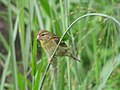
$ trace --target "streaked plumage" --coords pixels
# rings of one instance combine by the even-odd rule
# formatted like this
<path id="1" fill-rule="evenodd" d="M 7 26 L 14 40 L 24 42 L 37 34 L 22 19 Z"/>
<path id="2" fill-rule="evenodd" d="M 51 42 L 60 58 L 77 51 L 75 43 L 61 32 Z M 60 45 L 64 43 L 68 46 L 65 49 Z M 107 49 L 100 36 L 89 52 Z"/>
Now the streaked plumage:
<path id="1" fill-rule="evenodd" d="M 58 43 L 60 39 L 58 36 L 46 30 L 40 30 L 37 36 L 37 40 L 39 40 L 40 41 L 42 46 L 44 49 L 48 54 L 50 57 L 52 55 L 54 51 L 57 46 Z M 61 41 L 60 45 L 59 45 L 57 50 L 55 56 L 67 56 L 71 57 L 76 60 L 81 61 L 79 60 L 75 57 L 73 55 L 70 49 L 65 43 L 64 41 Z"/>

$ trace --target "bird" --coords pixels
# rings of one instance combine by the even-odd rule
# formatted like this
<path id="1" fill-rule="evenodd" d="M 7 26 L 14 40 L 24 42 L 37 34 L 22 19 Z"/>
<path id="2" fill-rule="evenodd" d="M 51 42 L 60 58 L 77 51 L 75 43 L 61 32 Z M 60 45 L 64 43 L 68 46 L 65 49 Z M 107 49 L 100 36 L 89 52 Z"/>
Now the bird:
<path id="1" fill-rule="evenodd" d="M 47 30 L 43 30 L 45 29 L 41 30 L 40 30 L 37 35 L 37 38 L 36 38 L 41 44 L 41 45 L 48 55 L 51 56 L 56 48 L 60 40 L 60 37 L 51 32 L 50 32 Z M 72 51 L 71 48 L 68 47 L 64 41 L 61 41 L 55 54 L 55 56 L 64 57 L 62 56 L 67 56 L 73 58 L 73 59 L 78 61 L 81 62 L 79 59 L 74 56 Z"/>

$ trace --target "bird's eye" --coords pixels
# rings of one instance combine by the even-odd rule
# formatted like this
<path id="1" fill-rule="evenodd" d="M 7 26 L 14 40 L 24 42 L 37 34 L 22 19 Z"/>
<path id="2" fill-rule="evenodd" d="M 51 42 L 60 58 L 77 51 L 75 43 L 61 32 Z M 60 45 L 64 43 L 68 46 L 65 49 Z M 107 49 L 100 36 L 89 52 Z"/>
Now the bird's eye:
<path id="1" fill-rule="evenodd" d="M 45 36 L 45 34 L 40 35 L 43 36 Z"/>

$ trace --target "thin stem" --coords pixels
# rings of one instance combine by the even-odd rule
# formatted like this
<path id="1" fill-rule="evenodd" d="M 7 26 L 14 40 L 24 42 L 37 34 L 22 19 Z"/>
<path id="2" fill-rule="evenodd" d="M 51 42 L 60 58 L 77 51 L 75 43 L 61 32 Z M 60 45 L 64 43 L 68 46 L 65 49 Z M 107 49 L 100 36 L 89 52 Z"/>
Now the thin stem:
<path id="1" fill-rule="evenodd" d="M 51 64 L 52 63 L 48 63 L 47 67 L 42 78 L 40 90 L 42 90 L 42 89 L 46 76 L 47 73 Z"/>

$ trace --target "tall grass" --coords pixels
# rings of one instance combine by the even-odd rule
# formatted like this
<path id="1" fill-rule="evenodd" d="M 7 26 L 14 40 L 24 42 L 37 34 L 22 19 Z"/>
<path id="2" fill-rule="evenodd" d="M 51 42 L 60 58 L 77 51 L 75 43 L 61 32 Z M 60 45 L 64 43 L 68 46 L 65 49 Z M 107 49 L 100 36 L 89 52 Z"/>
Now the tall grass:
<path id="1" fill-rule="evenodd" d="M 13 33 L 12 28 L 13 30 L 12 25 L 12 18 L 11 5 L 10 7 L 11 3 L 10 2 L 12 1 L 8 0 L 8 17 L 9 31 L 9 38 L 10 50 L 11 56 L 10 57 L 12 68 L 13 81 L 14 89 L 18 90 L 18 80 L 17 67 L 16 58 L 15 51 L 15 47 Z M 6 60 L 6 64 L 8 67 L 10 60 L 9 62 L 9 58 L 7 62 Z M 5 72 L 5 74 L 6 74 L 6 73 Z"/>
<path id="2" fill-rule="evenodd" d="M 44 0 L 14 0 L 16 1 L 10 0 L 1 0 L 0 3 L 4 5 L 8 11 L 0 11 L 0 17 L 4 16 L 4 20 L 8 20 L 5 22 L 9 24 L 8 30 L 9 40 L 6 40 L 4 34 L 0 33 L 1 43 L 4 47 L 7 52 L 6 55 L 0 52 L 0 59 L 4 64 L 2 75 L 1 77 L 0 90 L 4 90 L 8 89 L 13 90 L 40 90 L 38 89 L 47 90 L 104 90 L 102 89 L 109 90 L 119 90 L 120 86 L 119 78 L 120 60 L 120 40 L 119 42 L 120 34 L 120 13 L 119 8 L 120 10 L 119 4 L 120 4 L 119 0 L 113 0 L 107 1 L 103 0 L 99 1 L 93 0 L 86 0 L 82 1 L 72 0 L 60 0 L 56 1 L 54 0 L 50 1 Z M 75 61 L 70 58 L 66 57 L 56 58 L 57 62 L 57 66 L 58 72 L 55 82 L 50 69 L 45 72 L 48 63 L 49 65 L 47 56 L 44 51 L 41 47 L 40 43 L 36 41 L 36 35 L 40 29 L 46 29 L 56 34 L 61 37 L 61 40 L 64 40 L 67 44 L 69 46 L 73 49 L 74 53 L 72 53 L 82 61 L 81 63 Z M 20 45 L 19 50 L 15 50 L 16 45 L 15 42 L 17 37 L 21 38 L 20 39 Z M 21 52 L 21 57 L 19 61 L 16 56 L 16 52 Z M 11 81 L 7 81 L 8 77 L 12 78 Z M 4 14 L 8 14 L 8 17 L 5 17 Z M 46 74 L 45 78 L 42 77 Z"/>

